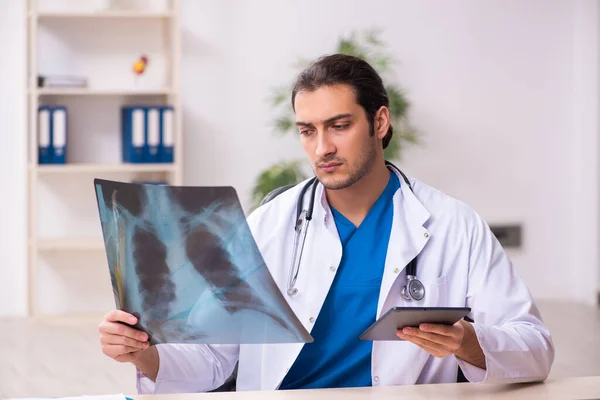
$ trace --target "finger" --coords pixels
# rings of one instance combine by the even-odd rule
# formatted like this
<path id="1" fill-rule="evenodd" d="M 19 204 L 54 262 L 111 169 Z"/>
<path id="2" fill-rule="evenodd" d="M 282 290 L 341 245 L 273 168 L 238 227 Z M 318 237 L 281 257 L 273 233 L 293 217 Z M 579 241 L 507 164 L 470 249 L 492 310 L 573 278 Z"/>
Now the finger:
<path id="1" fill-rule="evenodd" d="M 417 345 L 437 357 L 440 357 L 452 354 L 452 351 L 446 347 L 440 344 L 433 342 L 427 340 L 417 336 L 407 335 L 400 334 L 399 336 L 405 340 L 409 341 Z"/>
<path id="2" fill-rule="evenodd" d="M 129 353 L 118 356 L 113 358 L 115 360 L 122 363 L 131 362 L 135 360 L 137 352 L 133 352 L 135 353 Z"/>
<path id="3" fill-rule="evenodd" d="M 149 342 L 141 341 L 122 336 L 106 334 L 107 335 L 102 335 L 100 340 L 102 344 L 109 345 L 125 345 L 129 347 L 132 347 L 141 349 L 145 349 L 149 347 Z"/>
<path id="4" fill-rule="evenodd" d="M 456 337 L 459 335 L 458 328 L 452 325 L 434 324 L 422 324 L 418 327 L 421 331 L 426 332 L 433 333 L 445 336 Z"/>
<path id="5" fill-rule="evenodd" d="M 441 335 L 434 333 L 424 332 L 418 329 L 412 328 L 404 328 L 403 333 L 423 339 L 429 342 L 437 344 L 454 350 L 458 348 L 459 346 L 458 340 L 451 336 L 447 336 Z"/>
<path id="6" fill-rule="evenodd" d="M 106 321 L 113 322 L 121 322 L 133 325 L 137 323 L 137 318 L 131 314 L 121 310 L 112 310 L 112 311 L 107 314 L 106 313 L 105 319 Z"/>
<path id="7" fill-rule="evenodd" d="M 103 335 L 107 334 L 111 335 L 122 336 L 141 341 L 145 341 L 148 340 L 148 335 L 144 332 L 133 328 L 121 323 L 106 323 L 101 327 L 100 331 Z"/>
<path id="8" fill-rule="evenodd" d="M 423 345 L 417 345 L 421 348 L 435 357 L 440 358 L 445 357 L 452 354 L 451 352 L 447 351 L 441 351 L 437 349 Z"/>
<path id="9" fill-rule="evenodd" d="M 112 358 L 116 358 L 123 355 L 134 353 L 140 351 L 140 349 L 123 345 L 104 345 L 102 348 L 103 353 L 108 356 Z"/>
<path id="10" fill-rule="evenodd" d="M 399 337 L 412 342 L 418 345 L 422 345 L 430 348 L 438 350 L 442 349 L 446 349 L 445 345 L 434 340 L 430 340 L 419 335 L 415 334 L 406 334 L 401 331 L 399 333 Z M 438 337 L 443 338 L 443 335 Z"/>

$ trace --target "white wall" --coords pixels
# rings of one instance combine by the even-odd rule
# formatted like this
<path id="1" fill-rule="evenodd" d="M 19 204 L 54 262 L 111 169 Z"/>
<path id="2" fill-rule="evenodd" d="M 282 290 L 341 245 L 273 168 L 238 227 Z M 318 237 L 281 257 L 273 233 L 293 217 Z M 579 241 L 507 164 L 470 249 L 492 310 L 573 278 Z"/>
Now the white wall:
<path id="1" fill-rule="evenodd" d="M 572 133 L 568 138 L 572 146 L 570 175 L 567 184 L 570 189 L 570 223 L 569 232 L 571 243 L 569 258 L 565 265 L 572 296 L 591 303 L 597 303 L 600 285 L 600 233 L 597 221 L 600 221 L 599 211 L 600 153 L 600 85 L 599 77 L 600 65 L 600 27 L 598 20 L 600 13 L 600 2 L 592 0 L 577 1 L 575 10 L 574 61 L 573 65 L 574 81 L 573 121 L 574 125 Z"/>
<path id="2" fill-rule="evenodd" d="M 396 57 L 401 61 L 397 76 L 413 104 L 412 120 L 425 135 L 426 146 L 409 150 L 402 165 L 409 173 L 469 203 L 491 223 L 516 222 L 524 225 L 524 248 L 510 255 L 536 297 L 565 298 L 593 301 L 598 272 L 597 238 L 597 163 L 590 164 L 598 154 L 596 117 L 598 88 L 584 85 L 597 80 L 597 39 L 590 38 L 598 24 L 597 2 L 560 0 L 496 1 L 460 0 L 411 1 L 377 0 L 350 7 L 346 1 L 268 1 L 245 3 L 217 0 L 185 3 L 184 75 L 190 80 L 185 88 L 185 128 L 188 136 L 187 181 L 192 184 L 230 183 L 248 196 L 254 178 L 263 167 L 282 158 L 301 155 L 300 147 L 292 137 L 282 140 L 269 135 L 266 125 L 272 120 L 266 99 L 269 87 L 289 82 L 294 73 L 289 67 L 297 56 L 312 58 L 331 51 L 339 35 L 359 28 L 382 27 Z M 566 191 L 576 181 L 577 197 Z"/>
<path id="3" fill-rule="evenodd" d="M 377 0 L 349 6 L 347 1 L 280 1 L 242 2 L 230 0 L 183 0 L 183 88 L 187 184 L 231 184 L 237 188 L 247 207 L 253 180 L 263 168 L 283 158 L 304 156 L 295 137 L 279 138 L 271 134 L 268 125 L 272 118 L 267 100 L 270 87 L 289 83 L 296 71 L 290 67 L 297 57 L 312 58 L 332 51 L 338 36 L 354 29 L 384 27 L 384 36 L 399 61 L 397 77 L 413 104 L 412 121 L 425 135 L 425 146 L 408 150 L 402 164 L 406 172 L 469 203 L 491 223 L 518 222 L 525 226 L 525 247 L 511 256 L 535 295 L 540 298 L 568 298 L 592 302 L 598 281 L 598 131 L 598 39 L 598 6 L 593 0 L 499 0 L 411 1 Z M 14 165 L 23 165 L 25 155 L 0 147 L 0 169 L 3 183 L 18 188 L 11 196 L 1 195 L 1 210 L 10 210 L 11 223 L 0 225 L 0 315 L 13 315 L 25 312 L 24 278 L 25 220 L 24 170 L 15 170 Z M 2 107 L 4 125 L 24 133 L 25 96 L 19 91 L 24 84 L 24 43 L 20 0 L 10 0 L 0 4 L 0 43 L 4 51 L 0 59 L 0 93 L 10 93 L 9 109 Z M 24 150 L 23 137 L 12 136 L 13 145 Z"/>

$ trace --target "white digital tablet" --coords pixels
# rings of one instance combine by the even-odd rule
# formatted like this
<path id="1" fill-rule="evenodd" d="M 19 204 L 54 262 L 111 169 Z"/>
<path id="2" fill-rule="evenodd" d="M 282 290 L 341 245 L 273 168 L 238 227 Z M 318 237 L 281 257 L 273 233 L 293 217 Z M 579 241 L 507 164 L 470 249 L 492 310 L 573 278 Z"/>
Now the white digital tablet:
<path id="1" fill-rule="evenodd" d="M 394 307 L 389 310 L 366 330 L 360 337 L 361 340 L 382 341 L 403 341 L 397 335 L 397 331 L 406 327 L 418 327 L 421 323 L 426 323 L 452 325 L 462 319 L 470 313 L 471 309 L 468 307 Z"/>

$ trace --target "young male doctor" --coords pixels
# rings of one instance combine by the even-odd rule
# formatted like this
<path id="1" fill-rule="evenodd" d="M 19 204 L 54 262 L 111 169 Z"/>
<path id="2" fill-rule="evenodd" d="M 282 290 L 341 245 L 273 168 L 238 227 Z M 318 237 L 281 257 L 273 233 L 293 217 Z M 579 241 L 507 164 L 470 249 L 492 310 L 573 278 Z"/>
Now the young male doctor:
<path id="1" fill-rule="evenodd" d="M 482 218 L 463 203 L 415 179 L 410 179 L 411 188 L 398 172 L 385 164 L 383 153 L 392 136 L 388 97 L 380 76 L 366 62 L 349 56 L 335 55 L 320 58 L 299 75 L 292 96 L 300 140 L 318 179 L 313 216 L 306 240 L 295 296 L 283 295 L 315 341 L 309 344 L 245 345 L 185 345 L 167 344 L 148 347 L 146 334 L 120 323 L 135 324 L 135 317 L 118 310 L 109 313 L 99 326 L 102 352 L 118 361 L 133 363 L 136 368 L 139 393 L 198 392 L 215 390 L 227 380 L 238 361 L 237 390 L 259 390 L 374 386 L 456 382 L 458 366 L 471 383 L 543 381 L 548 375 L 554 358 L 553 341 L 526 286 Z M 304 183 L 282 193 L 249 215 L 248 222 L 269 270 L 283 292 L 287 286 L 299 192 Z M 395 306 L 471 307 L 470 322 L 463 320 L 451 326 L 426 325 L 397 332 L 404 341 L 361 341 L 358 336 L 387 310 Z M 426 289 L 421 301 L 407 300 L 401 294 L 406 281 L 406 266 L 418 255 L 417 277 Z M 308 204 L 311 191 L 307 191 L 304 204 Z"/>

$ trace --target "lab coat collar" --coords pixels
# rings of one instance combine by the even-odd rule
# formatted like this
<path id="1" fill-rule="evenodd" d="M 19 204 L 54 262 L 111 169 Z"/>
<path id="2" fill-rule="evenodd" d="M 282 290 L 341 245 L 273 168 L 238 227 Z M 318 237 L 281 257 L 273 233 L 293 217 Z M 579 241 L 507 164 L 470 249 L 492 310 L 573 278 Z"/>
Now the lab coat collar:
<path id="1" fill-rule="evenodd" d="M 411 225 L 418 226 L 423 226 L 428 221 L 431 216 L 431 214 L 423 204 L 418 199 L 409 186 L 409 183 L 405 181 L 400 173 L 393 168 L 391 168 L 392 172 L 396 174 L 400 180 L 401 184 L 400 189 L 401 187 L 402 196 L 405 202 L 403 209 L 398 208 L 398 203 L 395 198 L 394 205 L 395 203 L 395 213 L 401 211 L 405 214 Z"/>
<path id="2" fill-rule="evenodd" d="M 410 188 L 408 183 L 396 169 L 390 168 L 398 177 L 400 181 L 400 190 L 396 191 L 393 200 L 394 213 L 383 276 L 378 304 L 377 315 L 380 317 L 391 289 L 398 277 L 406 275 L 402 273 L 410 262 L 420 253 L 431 238 L 431 234 L 424 225 L 432 215 L 419 200 Z M 328 203 L 323 185 L 319 184 L 315 192 L 316 199 L 320 199 L 319 206 L 315 205 L 313 222 L 323 223 L 332 236 L 339 238 L 331 210 Z"/>
<path id="3" fill-rule="evenodd" d="M 394 200 L 394 223 L 398 222 L 396 218 L 398 213 L 405 214 L 410 226 L 418 227 L 422 227 L 425 222 L 430 218 L 431 214 L 417 198 L 410 188 L 408 183 L 396 169 L 388 167 L 400 179 L 400 190 L 395 193 Z M 314 207 L 321 212 L 315 212 L 315 216 L 321 218 L 321 221 L 327 224 L 333 217 L 331 210 L 326 197 L 326 193 L 322 184 L 318 184 L 315 194 L 316 199 L 320 199 L 320 207 Z M 310 190 L 307 190 L 307 196 L 310 195 Z M 403 202 L 405 204 L 398 204 Z"/>
<path id="4" fill-rule="evenodd" d="M 384 308 L 391 289 L 397 279 L 401 276 L 406 277 L 402 273 L 409 263 L 420 253 L 431 238 L 431 234 L 424 225 L 432 215 L 418 199 L 402 176 L 397 170 L 391 169 L 401 180 L 401 188 L 394 196 L 394 213 L 387 253 L 386 261 L 378 305 L 377 314 L 379 318 L 389 307 Z M 417 265 L 417 277 L 419 267 Z"/>

